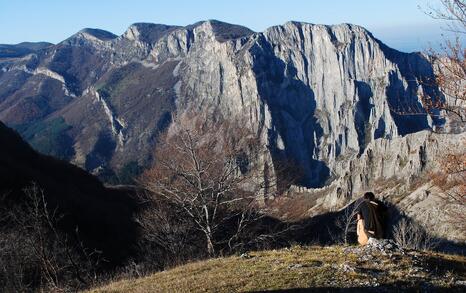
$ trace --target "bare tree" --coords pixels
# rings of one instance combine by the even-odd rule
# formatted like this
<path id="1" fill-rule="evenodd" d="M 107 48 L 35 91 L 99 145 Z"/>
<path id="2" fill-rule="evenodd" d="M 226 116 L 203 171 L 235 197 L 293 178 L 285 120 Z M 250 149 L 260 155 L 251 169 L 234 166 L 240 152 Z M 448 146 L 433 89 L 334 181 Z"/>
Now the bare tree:
<path id="1" fill-rule="evenodd" d="M 18 204 L 9 210 L 2 210 L 0 214 L 4 215 L 9 227 L 6 227 L 0 231 L 3 235 L 0 244 L 0 258 L 3 264 L 0 268 L 3 272 L 0 278 L 0 286 L 3 281 L 5 287 L 21 291 L 27 291 L 36 288 L 46 289 L 58 292 L 73 288 L 81 288 L 97 283 L 97 267 L 100 259 L 97 251 L 89 251 L 79 238 L 79 230 L 70 242 L 68 236 L 56 228 L 62 216 L 54 209 L 49 208 L 43 191 L 35 184 L 23 189 L 25 197 L 22 204 Z"/>
<path id="2" fill-rule="evenodd" d="M 186 114 L 177 118 L 171 129 L 161 138 L 155 153 L 155 165 L 144 173 L 141 180 L 142 185 L 151 193 L 155 200 L 162 198 L 177 207 L 183 214 L 194 222 L 197 229 L 202 232 L 205 237 L 207 251 L 210 256 L 216 255 L 215 244 L 221 241 L 226 241 L 231 247 L 234 241 L 252 221 L 256 221 L 262 215 L 258 211 L 257 196 L 260 190 L 264 189 L 263 174 L 256 162 L 260 150 L 257 138 L 253 133 L 243 126 L 228 121 L 216 122 L 199 115 Z M 224 234 L 227 225 L 232 233 L 228 236 L 223 235 L 221 240 L 217 239 L 216 234 Z"/>
<path id="3" fill-rule="evenodd" d="M 432 85 L 437 86 L 440 90 L 440 95 L 421 95 L 424 107 L 429 114 L 439 110 L 447 113 L 452 113 L 462 124 L 466 123 L 466 49 L 463 44 L 462 39 L 466 33 L 466 2 L 463 0 L 440 0 L 440 7 L 429 7 L 427 14 L 436 19 L 442 20 L 447 22 L 447 30 L 456 34 L 455 40 L 446 40 L 442 46 L 440 51 L 436 50 L 430 49 L 428 53 L 434 66 L 435 74 L 435 78 L 431 82 Z"/>
<path id="4" fill-rule="evenodd" d="M 432 112 L 436 110 L 442 110 L 446 113 L 452 113 L 460 125 L 464 127 L 466 123 L 466 49 L 462 40 L 466 33 L 466 0 L 440 0 L 440 7 L 434 7 L 430 6 L 428 13 L 431 17 L 447 22 L 447 30 L 454 33 L 456 36 L 455 40 L 446 40 L 440 52 L 433 50 L 429 52 L 436 70 L 434 84 L 439 87 L 441 93 L 445 97 L 433 96 L 423 96 L 424 105 L 427 112 Z M 466 158 L 465 154 L 466 144 L 466 140 L 460 145 L 463 149 L 453 151 L 445 150 L 444 155 L 438 158 L 442 166 L 440 171 L 433 176 L 434 184 L 441 188 L 445 192 L 447 201 L 464 207 L 466 203 Z M 462 213 L 454 214 L 452 218 L 457 219 L 454 224 L 458 226 L 461 231 L 465 231 L 465 218 Z"/>
<path id="5" fill-rule="evenodd" d="M 404 216 L 394 227 L 392 232 L 394 241 L 398 244 L 399 247 L 407 249 L 424 250 L 431 250 L 438 246 L 439 243 L 437 239 L 423 229 L 420 225 L 416 223 L 412 220 L 409 220 Z"/>
<path id="6" fill-rule="evenodd" d="M 447 21 L 447 30 L 455 33 L 464 34 L 466 33 L 466 2 L 463 0 L 440 0 L 440 5 L 436 7 L 431 5 L 428 8 L 427 14 L 433 18 L 436 19 Z"/>
<path id="7" fill-rule="evenodd" d="M 434 71 L 434 76 L 430 78 L 426 77 L 418 80 L 419 83 L 434 90 L 419 92 L 420 106 L 417 102 L 405 104 L 401 102 L 397 105 L 389 105 L 391 111 L 399 115 L 411 116 L 416 115 L 427 115 L 437 118 L 448 118 L 456 123 L 461 127 L 464 127 L 466 122 L 466 51 L 463 39 L 466 32 L 466 4 L 465 0 L 439 0 L 439 6 L 428 6 L 426 14 L 435 19 L 441 20 L 446 22 L 446 26 L 445 30 L 455 35 L 454 39 L 445 39 L 444 43 L 440 45 L 440 50 L 431 49 L 427 50 L 426 55 L 433 67 Z M 443 132 L 443 128 L 434 131 Z"/>
<path id="8" fill-rule="evenodd" d="M 27 276 L 28 272 L 34 262 L 34 260 L 28 252 L 26 245 L 24 243 L 22 235 L 16 233 L 1 231 L 0 234 L 0 289 L 6 292 L 26 292 L 31 289 L 30 282 Z"/>
<path id="9" fill-rule="evenodd" d="M 341 241 L 346 245 L 348 244 L 348 237 L 350 233 L 356 233 L 357 221 L 357 216 L 360 206 L 363 201 L 361 200 L 356 200 L 345 208 L 343 209 L 343 213 L 335 219 L 335 225 L 338 231 L 333 232 L 329 231 L 331 237 L 333 236 L 334 240 Z"/>
<path id="10" fill-rule="evenodd" d="M 466 126 L 466 49 L 464 45 L 464 39 L 466 32 L 466 0 L 440 0 L 437 6 L 429 5 L 426 14 L 435 19 L 446 21 L 446 31 L 454 34 L 454 39 L 446 39 L 439 50 L 430 49 L 426 52 L 434 69 L 434 77 L 420 82 L 425 85 L 439 90 L 437 91 L 421 92 L 419 97 L 422 103 L 422 107 L 410 106 L 403 106 L 399 109 L 390 108 L 394 113 L 401 115 L 428 115 L 432 117 L 449 120 L 452 132 L 464 131 Z M 444 192 L 446 203 L 458 205 L 462 207 L 466 206 L 466 156 L 464 155 L 466 147 L 466 141 L 462 141 L 459 150 L 450 150 L 446 149 L 436 157 L 441 167 L 438 171 L 430 175 L 433 184 L 440 188 Z M 461 231 L 466 231 L 465 220 L 461 207 L 459 212 L 450 210 L 452 222 Z M 440 127 L 433 130 L 435 132 L 445 133 L 446 128 Z"/>
<path id="11" fill-rule="evenodd" d="M 466 216 L 464 213 L 464 207 L 466 207 L 466 153 L 462 152 L 456 152 L 451 151 L 445 155 L 441 157 L 441 166 L 439 171 L 431 174 L 431 178 L 433 179 L 432 184 L 443 190 L 445 203 L 452 205 L 452 209 L 448 209 L 444 211 L 450 216 L 450 222 L 457 228 L 460 233 L 466 233 Z M 466 149 L 466 141 L 464 142 L 464 149 Z"/>
<path id="12" fill-rule="evenodd" d="M 138 216 L 138 221 L 141 225 L 142 230 L 139 250 L 144 254 L 143 259 L 144 271 L 151 271 L 154 269 L 162 269 L 183 263 L 185 260 L 194 258 L 198 255 L 200 250 L 205 251 L 204 246 L 198 247 L 199 240 L 195 228 L 190 219 L 186 217 L 184 212 L 171 202 L 162 197 L 157 196 L 150 192 L 142 192 L 139 196 L 143 209 Z"/>
<path id="13" fill-rule="evenodd" d="M 24 239 L 25 243 L 35 257 L 39 267 L 41 283 L 51 287 L 55 290 L 61 289 L 60 277 L 59 275 L 63 268 L 63 264 L 54 252 L 56 243 L 51 238 L 57 234 L 54 223 L 58 218 L 55 212 L 49 212 L 43 191 L 38 188 L 34 183 L 33 185 L 24 189 L 24 192 L 26 200 L 24 206 L 15 210 L 11 217 L 24 235 L 28 235 Z"/>
<path id="14" fill-rule="evenodd" d="M 429 56 L 431 61 L 434 66 L 435 74 L 435 79 L 426 81 L 425 83 L 432 86 L 436 86 L 440 90 L 440 94 L 422 94 L 420 97 L 426 112 L 432 116 L 437 116 L 442 117 L 442 110 L 444 115 L 453 114 L 452 119 L 455 119 L 462 124 L 466 123 L 466 49 L 462 47 L 461 42 L 458 37 L 455 41 L 446 41 L 441 51 L 429 50 Z"/>

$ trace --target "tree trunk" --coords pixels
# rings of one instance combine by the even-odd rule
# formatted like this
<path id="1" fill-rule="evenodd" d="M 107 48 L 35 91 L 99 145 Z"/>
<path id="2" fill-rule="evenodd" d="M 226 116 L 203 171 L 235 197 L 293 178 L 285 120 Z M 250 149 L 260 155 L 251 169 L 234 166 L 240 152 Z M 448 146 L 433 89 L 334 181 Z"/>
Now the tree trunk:
<path id="1" fill-rule="evenodd" d="M 204 233 L 206 234 L 207 248 L 208 253 L 211 257 L 215 256 L 215 252 L 212 240 L 212 237 L 210 233 L 208 232 Z"/>

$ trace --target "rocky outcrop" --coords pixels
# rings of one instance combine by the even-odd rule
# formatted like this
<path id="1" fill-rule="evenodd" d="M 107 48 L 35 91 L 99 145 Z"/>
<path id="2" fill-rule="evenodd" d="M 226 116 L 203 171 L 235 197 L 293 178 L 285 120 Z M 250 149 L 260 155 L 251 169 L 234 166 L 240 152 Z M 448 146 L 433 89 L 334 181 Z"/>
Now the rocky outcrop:
<path id="1" fill-rule="evenodd" d="M 356 254 L 361 261 L 370 261 L 374 259 L 374 254 L 378 254 L 387 255 L 391 257 L 394 254 L 405 254 L 405 250 L 397 244 L 397 243 L 390 239 L 381 239 L 369 238 L 367 244 L 363 246 L 359 246 L 353 247 L 355 246 L 346 247 L 344 250 L 345 253 L 351 253 Z"/>

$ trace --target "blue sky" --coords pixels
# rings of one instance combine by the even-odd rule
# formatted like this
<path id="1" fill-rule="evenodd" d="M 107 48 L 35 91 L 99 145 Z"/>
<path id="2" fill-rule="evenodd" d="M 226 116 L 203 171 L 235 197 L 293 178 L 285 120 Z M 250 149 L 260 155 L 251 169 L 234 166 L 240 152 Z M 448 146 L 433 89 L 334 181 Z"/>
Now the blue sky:
<path id="1" fill-rule="evenodd" d="M 112 0 L 0 0 L 0 43 L 18 43 L 24 41 L 46 41 L 57 43 L 83 28 L 87 27 L 104 29 L 119 35 L 123 33 L 130 24 L 137 22 L 147 22 L 182 25 L 190 24 L 200 20 L 213 19 L 244 25 L 256 31 L 262 31 L 270 26 L 284 23 L 290 20 L 327 24 L 352 23 L 361 25 L 369 29 L 377 37 L 392 47 L 404 51 L 422 50 L 430 44 L 434 46 L 440 42 L 443 23 L 428 17 L 418 6 L 427 8 L 428 4 L 438 7 L 438 0 L 264 0 L 197 0 L 193 1 L 183 0 Z"/>

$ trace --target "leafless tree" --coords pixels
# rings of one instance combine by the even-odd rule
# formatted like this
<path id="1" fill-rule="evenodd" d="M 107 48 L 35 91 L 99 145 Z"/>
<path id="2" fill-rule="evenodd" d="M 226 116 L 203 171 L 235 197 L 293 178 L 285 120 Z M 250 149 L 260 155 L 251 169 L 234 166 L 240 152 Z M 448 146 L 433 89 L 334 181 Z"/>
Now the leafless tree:
<path id="1" fill-rule="evenodd" d="M 69 241 L 68 236 L 57 229 L 57 224 L 61 218 L 57 210 L 49 208 L 44 192 L 35 183 L 23 190 L 25 196 L 22 204 L 17 204 L 10 210 L 2 210 L 0 214 L 5 215 L 5 220 L 11 227 L 0 230 L 3 235 L 0 245 L 0 259 L 4 264 L 0 267 L 3 271 L 0 281 L 6 282 L 5 286 L 10 289 L 29 291 L 34 288 L 39 288 L 57 292 L 73 288 L 81 288 L 97 283 L 97 268 L 99 260 L 98 251 L 89 251 L 79 238 L 79 233 L 77 229 L 73 241 Z M 2 261 L 7 260 L 7 264 Z"/>
<path id="2" fill-rule="evenodd" d="M 426 12 L 431 18 L 447 21 L 447 30 L 455 33 L 464 34 L 466 33 L 466 2 L 463 0 L 440 0 L 439 3 L 441 5 L 437 6 L 429 5 Z"/>
<path id="3" fill-rule="evenodd" d="M 154 166 L 145 172 L 140 181 L 145 188 L 152 193 L 153 200 L 164 199 L 182 211 L 183 215 L 193 221 L 197 229 L 203 233 L 206 243 L 207 253 L 211 256 L 216 255 L 215 245 L 224 240 L 232 248 L 233 243 L 248 225 L 262 217 L 262 213 L 258 209 L 258 194 L 265 189 L 264 183 L 263 172 L 257 163 L 257 159 L 260 154 L 260 148 L 256 136 L 244 126 L 224 120 L 220 122 L 208 119 L 204 116 L 189 113 L 178 117 L 169 131 L 163 136 L 158 145 L 154 156 L 155 162 Z M 230 229 L 231 234 L 219 240 L 215 235 L 224 234 L 227 224 Z"/>
<path id="4" fill-rule="evenodd" d="M 31 264 L 34 260 L 29 253 L 24 253 L 28 251 L 26 246 L 24 244 L 23 237 L 17 233 L 13 233 L 4 231 L 0 231 L 0 289 L 6 292 L 27 292 L 30 288 L 30 282 L 27 277 L 27 273 L 30 269 Z"/>
<path id="5" fill-rule="evenodd" d="M 442 110 L 444 115 L 453 114 L 452 119 L 455 119 L 462 124 L 466 123 L 466 50 L 462 45 L 458 37 L 455 41 L 447 40 L 443 46 L 441 51 L 429 50 L 429 56 L 431 61 L 434 66 L 435 74 L 435 79 L 423 82 L 439 88 L 440 94 L 421 94 L 420 98 L 427 113 L 433 116 L 438 116 L 442 117 Z"/>
<path id="6" fill-rule="evenodd" d="M 439 89 L 439 91 L 421 92 L 419 96 L 423 107 L 411 106 L 402 106 L 396 109 L 391 107 L 392 111 L 400 115 L 427 115 L 438 118 L 448 118 L 455 129 L 465 130 L 466 124 L 466 49 L 464 45 L 464 39 L 466 32 L 466 0 L 440 0 L 437 6 L 429 5 L 426 14 L 435 19 L 445 21 L 447 26 L 445 30 L 455 35 L 454 39 L 446 39 L 439 50 L 430 49 L 426 52 L 433 66 L 435 77 L 420 82 L 427 86 Z M 452 150 L 446 149 L 435 158 L 440 164 L 440 169 L 436 172 L 429 175 L 433 184 L 443 190 L 446 202 L 464 207 L 466 203 L 466 156 L 464 155 L 466 147 L 466 141 L 462 141 L 459 150 Z M 462 212 L 452 210 L 451 215 L 452 223 L 461 231 L 466 231 L 466 219 Z M 446 133 L 442 127 L 433 131 L 435 132 Z"/>
<path id="7" fill-rule="evenodd" d="M 438 246 L 439 243 L 438 240 L 429 233 L 428 233 L 418 224 L 413 221 L 403 217 L 394 227 L 392 232 L 394 241 L 402 248 L 408 249 L 423 250 L 431 250 Z"/>
<path id="8" fill-rule="evenodd" d="M 451 224 L 452 224 L 457 228 L 460 233 L 466 233 L 466 216 L 464 213 L 464 207 L 466 207 L 466 153 L 463 151 L 448 151 L 448 153 L 440 158 L 441 164 L 440 170 L 429 175 L 432 179 L 432 184 L 442 190 L 444 194 L 445 203 L 451 204 L 453 208 L 445 211 L 449 216 Z M 463 149 L 466 149 L 466 140 L 464 143 Z"/>
<path id="9" fill-rule="evenodd" d="M 352 233 L 356 233 L 357 218 L 358 210 L 360 206 L 363 201 L 359 200 L 356 200 L 345 208 L 343 209 L 343 213 L 335 219 L 335 226 L 337 229 L 337 231 L 329 231 L 330 236 L 333 237 L 333 240 L 338 242 L 341 241 L 346 245 L 348 244 L 348 236 Z"/>
<path id="10" fill-rule="evenodd" d="M 34 184 L 24 189 L 24 193 L 26 197 L 25 203 L 23 207 L 17 209 L 11 217 L 14 221 L 17 227 L 28 237 L 24 237 L 27 246 L 35 257 L 39 266 L 41 281 L 42 284 L 46 284 L 57 291 L 61 287 L 59 273 L 63 268 L 61 262 L 53 251 L 55 247 L 50 250 L 50 246 L 56 246 L 51 240 L 56 232 L 54 224 L 57 215 L 48 211 L 47 203 L 45 199 L 43 191 Z"/>
<path id="11" fill-rule="evenodd" d="M 448 118 L 464 128 L 466 121 L 466 52 L 463 39 L 466 33 L 466 2 L 463 0 L 439 0 L 439 6 L 430 5 L 426 8 L 420 8 L 426 11 L 426 14 L 435 19 L 445 21 L 447 26 L 445 29 L 456 36 L 452 39 L 445 39 L 444 43 L 440 45 L 440 50 L 432 49 L 427 50 L 426 55 L 433 66 L 434 74 L 433 78 L 424 78 L 418 81 L 421 85 L 439 90 L 425 91 L 419 91 L 419 98 L 421 102 L 421 107 L 417 102 L 409 104 L 390 105 L 390 110 L 396 114 L 409 116 L 416 115 L 427 115 L 437 118 Z M 443 128 L 435 131 L 444 132 Z"/>
<path id="12" fill-rule="evenodd" d="M 196 234 L 195 228 L 190 219 L 186 217 L 184 212 L 171 202 L 150 192 L 142 192 L 139 196 L 143 209 L 137 217 L 142 229 L 141 238 L 139 242 L 139 249 L 144 255 L 142 264 L 144 266 L 141 273 L 155 269 L 162 269 L 181 264 L 187 260 L 195 258 L 199 250 L 204 250 L 204 247 L 200 248 L 198 244 L 199 240 Z"/>
<path id="13" fill-rule="evenodd" d="M 447 30 L 456 34 L 455 40 L 446 40 L 442 46 L 440 51 L 431 49 L 428 53 L 434 66 L 435 74 L 435 78 L 431 81 L 432 85 L 437 86 L 440 90 L 442 96 L 436 95 L 422 95 L 421 98 L 428 114 L 438 110 L 454 114 L 461 123 L 466 123 L 466 49 L 463 44 L 462 39 L 466 33 L 466 2 L 463 0 L 440 0 L 440 7 L 434 7 L 430 6 L 427 13 L 432 17 L 447 22 Z"/>
<path id="14" fill-rule="evenodd" d="M 440 0 L 440 7 L 429 7 L 428 14 L 433 18 L 442 20 L 447 22 L 447 30 L 456 34 L 455 40 L 446 40 L 440 52 L 433 50 L 429 52 L 436 69 L 434 84 L 439 87 L 444 98 L 432 96 L 422 96 L 427 111 L 442 110 L 446 113 L 452 113 L 463 127 L 466 123 L 466 49 L 462 40 L 466 33 L 466 2 L 463 0 Z M 466 144 L 464 140 L 460 146 L 461 150 L 445 150 L 444 155 L 438 157 L 441 164 L 441 170 L 432 176 L 434 180 L 434 184 L 441 188 L 445 192 L 447 201 L 464 207 L 466 203 L 466 158 L 465 154 Z M 461 231 L 465 231 L 465 217 L 461 214 L 456 214 L 451 218 L 459 220 L 454 223 Z"/>

